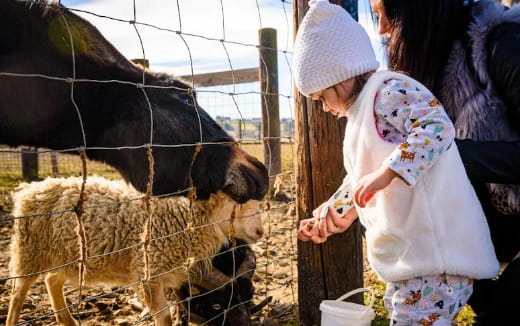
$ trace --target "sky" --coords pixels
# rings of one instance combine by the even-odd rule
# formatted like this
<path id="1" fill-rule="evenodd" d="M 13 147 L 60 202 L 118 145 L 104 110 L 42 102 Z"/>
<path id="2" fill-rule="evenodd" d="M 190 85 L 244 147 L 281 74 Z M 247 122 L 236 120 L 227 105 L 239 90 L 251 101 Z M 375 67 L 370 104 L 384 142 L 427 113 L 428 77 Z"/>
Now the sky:
<path id="1" fill-rule="evenodd" d="M 259 29 L 268 27 L 277 29 L 279 90 L 280 95 L 280 118 L 292 118 L 292 85 L 290 64 L 292 59 L 292 2 L 287 0 L 102 0 L 62 0 L 61 3 L 67 7 L 87 11 L 95 14 L 123 20 L 123 22 L 86 13 L 75 12 L 96 26 L 105 37 L 128 59 L 146 57 L 149 61 L 151 70 L 171 73 L 178 76 L 196 74 L 237 69 L 258 67 L 259 63 L 257 47 Z M 250 118 L 260 117 L 260 95 L 253 93 L 260 91 L 259 82 L 198 89 L 198 98 L 200 105 L 213 116 L 222 116 Z M 359 21 L 368 31 L 379 58 L 382 62 L 380 40 L 373 30 L 374 26 L 368 10 L 370 0 L 359 0 Z M 139 25 L 133 26 L 125 21 L 134 20 L 134 2 L 135 4 L 135 20 L 140 23 L 149 24 L 165 30 Z M 231 92 L 243 94 L 232 97 L 221 92 Z M 181 31 L 180 35 L 175 31 Z"/>

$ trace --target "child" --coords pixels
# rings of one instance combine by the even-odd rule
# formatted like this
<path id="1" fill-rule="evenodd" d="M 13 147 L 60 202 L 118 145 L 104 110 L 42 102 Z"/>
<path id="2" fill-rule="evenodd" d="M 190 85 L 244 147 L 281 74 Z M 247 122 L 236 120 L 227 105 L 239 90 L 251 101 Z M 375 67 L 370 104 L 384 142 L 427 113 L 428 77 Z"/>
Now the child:
<path id="1" fill-rule="evenodd" d="M 473 279 L 494 277 L 499 270 L 483 211 L 463 167 L 454 139 L 454 127 L 440 104 L 428 89 L 408 76 L 388 71 L 375 72 L 378 66 L 369 38 L 364 30 L 344 9 L 325 0 L 311 0 L 310 7 L 297 33 L 294 52 L 294 66 L 295 82 L 301 93 L 322 102 L 324 111 L 339 117 L 348 117 L 343 147 L 344 161 L 347 176 L 335 195 L 313 212 L 314 217 L 301 222 L 297 237 L 304 241 L 324 242 L 330 234 L 344 231 L 358 215 L 361 222 L 366 228 L 367 257 L 371 266 L 380 278 L 387 283 L 385 302 L 393 325 L 449 325 L 471 295 Z"/>

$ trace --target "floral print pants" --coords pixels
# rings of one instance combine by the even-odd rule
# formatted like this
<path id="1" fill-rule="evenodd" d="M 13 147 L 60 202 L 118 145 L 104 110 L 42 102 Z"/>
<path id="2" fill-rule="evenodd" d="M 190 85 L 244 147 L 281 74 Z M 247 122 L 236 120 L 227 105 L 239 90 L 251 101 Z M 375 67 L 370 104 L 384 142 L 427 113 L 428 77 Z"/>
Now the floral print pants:
<path id="1" fill-rule="evenodd" d="M 419 325 L 428 326 L 450 326 L 458 313 L 470 297 L 473 291 L 473 280 L 465 277 L 442 274 L 437 276 L 420 277 L 409 280 L 392 283 L 387 283 L 386 293 L 384 299 L 384 304 L 389 316 L 391 326 L 415 326 Z"/>

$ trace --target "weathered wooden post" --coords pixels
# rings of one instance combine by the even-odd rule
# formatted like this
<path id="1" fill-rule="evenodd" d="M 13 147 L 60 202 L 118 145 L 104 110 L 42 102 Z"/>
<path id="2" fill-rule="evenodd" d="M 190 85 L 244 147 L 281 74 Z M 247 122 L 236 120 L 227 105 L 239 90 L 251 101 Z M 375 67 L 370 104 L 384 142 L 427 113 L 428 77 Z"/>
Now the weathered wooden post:
<path id="1" fill-rule="evenodd" d="M 53 152 L 50 154 L 51 164 L 51 168 L 52 174 L 53 176 L 57 176 L 59 172 L 59 169 L 57 155 L 57 154 Z"/>
<path id="2" fill-rule="evenodd" d="M 281 172 L 281 153 L 280 130 L 279 105 L 278 92 L 278 75 L 277 52 L 277 39 L 276 30 L 272 28 L 264 28 L 259 31 L 260 57 L 259 69 L 261 93 L 262 113 L 262 127 L 264 147 L 264 162 L 268 170 L 270 178 L 270 189 L 269 193 L 271 193 L 274 177 Z"/>
<path id="3" fill-rule="evenodd" d="M 341 183 L 345 173 L 342 162 L 342 142 L 346 123 L 345 119 L 338 120 L 324 113 L 319 102 L 313 101 L 296 92 L 295 97 L 295 138 L 297 154 L 296 175 L 297 192 L 296 196 L 297 214 L 299 220 L 310 217 L 313 209 L 329 198 Z M 363 255 L 360 224 L 356 221 L 346 233 L 331 236 L 324 244 L 318 245 L 307 242 L 298 241 L 298 292 L 300 321 L 306 326 L 319 325 L 320 321 L 319 303 L 325 299 L 334 299 L 351 290 L 363 286 Z M 296 31 L 308 8 L 307 0 L 298 0 L 293 2 L 293 19 Z M 342 0 L 330 1 L 342 5 Z M 362 297 L 357 296 L 356 300 L 361 303 Z"/>
<path id="4" fill-rule="evenodd" d="M 39 168 L 38 163 L 38 153 L 36 148 L 23 148 L 21 151 L 22 174 L 22 178 L 26 181 L 33 181 L 38 179 L 38 172 Z"/>

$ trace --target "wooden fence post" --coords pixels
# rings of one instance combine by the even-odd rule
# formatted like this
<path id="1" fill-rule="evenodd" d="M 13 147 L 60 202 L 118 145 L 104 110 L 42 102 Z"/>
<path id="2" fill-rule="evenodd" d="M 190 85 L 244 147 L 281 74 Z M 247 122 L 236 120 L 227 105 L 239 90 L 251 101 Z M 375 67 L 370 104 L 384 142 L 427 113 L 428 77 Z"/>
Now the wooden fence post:
<path id="1" fill-rule="evenodd" d="M 312 101 L 295 91 L 295 140 L 297 153 L 296 176 L 296 185 L 297 189 L 296 202 L 298 220 L 310 217 L 313 209 L 329 198 L 341 183 L 345 173 L 343 166 L 342 145 L 344 130 L 346 124 L 344 119 L 338 120 L 324 113 L 319 102 Z M 303 325 L 307 326 L 320 325 L 319 305 L 323 299 L 335 299 L 349 291 L 363 286 L 363 255 L 360 224 L 356 221 L 346 233 L 331 236 L 324 244 L 318 245 L 307 242 L 298 241 L 298 285 L 299 317 Z M 308 9 L 307 0 L 295 0 L 293 4 L 293 20 L 296 30 Z M 360 303 L 363 296 L 359 295 L 354 299 Z M 336 0 L 332 2 L 342 5 L 340 0 Z"/>
<path id="2" fill-rule="evenodd" d="M 38 153 L 36 148 L 23 148 L 21 151 L 22 174 L 22 178 L 26 181 L 33 181 L 38 179 Z"/>
<path id="3" fill-rule="evenodd" d="M 276 30 L 272 28 L 264 28 L 259 31 L 260 57 L 259 72 L 260 78 L 262 113 L 262 127 L 264 147 L 264 162 L 269 172 L 270 180 L 269 195 L 272 192 L 274 177 L 281 172 L 281 153 L 280 130 L 279 105 L 278 92 L 278 75 L 277 52 L 277 39 Z"/>
<path id="4" fill-rule="evenodd" d="M 50 154 L 51 164 L 51 168 L 52 174 L 53 176 L 57 176 L 59 172 L 58 160 L 57 155 L 57 154 L 53 152 Z"/>

